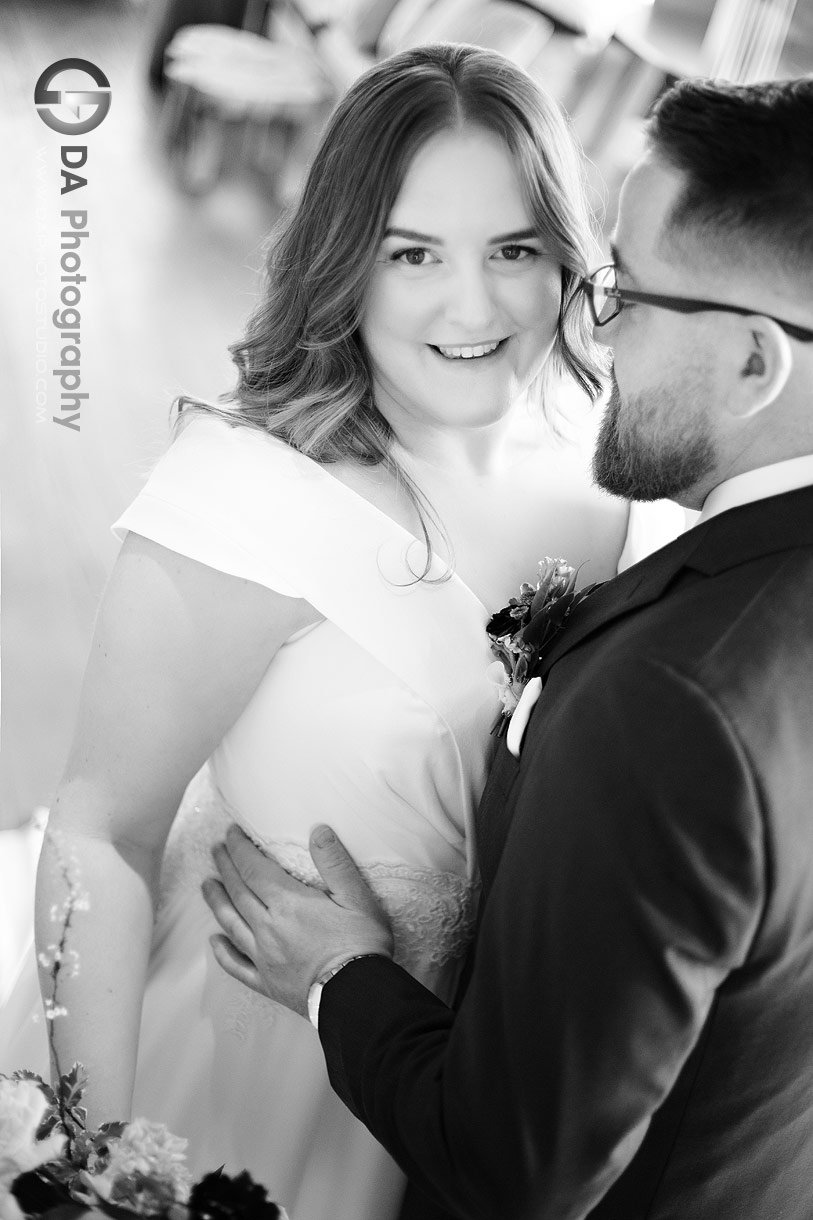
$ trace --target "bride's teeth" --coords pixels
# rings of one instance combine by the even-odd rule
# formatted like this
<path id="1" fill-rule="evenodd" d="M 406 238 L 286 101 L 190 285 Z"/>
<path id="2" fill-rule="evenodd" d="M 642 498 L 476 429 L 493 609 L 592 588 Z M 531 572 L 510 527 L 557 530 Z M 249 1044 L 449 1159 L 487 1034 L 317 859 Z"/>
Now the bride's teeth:
<path id="1" fill-rule="evenodd" d="M 446 347 L 438 345 L 438 349 L 443 356 L 450 359 L 469 359 L 489 354 L 497 349 L 500 344 L 500 340 L 496 342 L 471 346 L 452 346 Z"/>

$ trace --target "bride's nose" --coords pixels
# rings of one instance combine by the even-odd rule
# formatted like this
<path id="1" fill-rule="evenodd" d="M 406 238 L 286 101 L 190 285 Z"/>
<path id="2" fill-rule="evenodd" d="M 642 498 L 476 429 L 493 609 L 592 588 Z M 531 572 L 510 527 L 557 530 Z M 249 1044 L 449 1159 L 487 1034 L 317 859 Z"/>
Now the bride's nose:
<path id="1" fill-rule="evenodd" d="M 445 307 L 446 321 L 462 332 L 461 336 L 475 341 L 494 338 L 489 331 L 498 311 L 496 288 L 488 268 L 478 265 L 462 267 L 451 277 L 446 296 Z"/>

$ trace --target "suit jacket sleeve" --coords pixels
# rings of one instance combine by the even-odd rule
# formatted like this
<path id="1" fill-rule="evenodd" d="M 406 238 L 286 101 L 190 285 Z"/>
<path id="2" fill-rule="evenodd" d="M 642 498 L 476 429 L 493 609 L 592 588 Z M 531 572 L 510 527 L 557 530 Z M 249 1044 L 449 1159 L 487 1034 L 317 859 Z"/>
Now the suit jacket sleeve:
<path id="1" fill-rule="evenodd" d="M 482 923 L 471 982 L 459 1012 L 453 1013 L 391 962 L 379 959 L 354 962 L 330 981 L 323 995 L 320 1031 L 333 1087 L 419 1185 L 466 1219 L 576 1220 L 596 1205 L 635 1154 L 655 1110 L 667 1095 L 701 1034 L 718 989 L 746 956 L 763 904 L 763 818 L 748 758 L 730 721 L 701 686 L 658 661 L 628 658 L 586 673 L 563 662 L 555 668 L 527 734 L 514 817 Z"/>

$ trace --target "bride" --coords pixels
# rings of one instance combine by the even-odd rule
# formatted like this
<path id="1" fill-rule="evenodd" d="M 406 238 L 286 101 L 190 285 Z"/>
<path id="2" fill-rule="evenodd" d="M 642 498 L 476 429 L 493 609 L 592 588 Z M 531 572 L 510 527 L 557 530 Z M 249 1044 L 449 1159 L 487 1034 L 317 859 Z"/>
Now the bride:
<path id="1" fill-rule="evenodd" d="M 596 581 L 614 573 L 627 533 L 627 508 L 595 491 L 588 480 L 591 432 L 577 399 L 598 396 L 600 368 L 576 285 L 593 255 L 579 157 L 559 111 L 525 74 L 494 53 L 457 45 L 418 48 L 381 63 L 350 88 L 328 125 L 302 195 L 271 245 L 265 293 L 235 353 L 238 385 L 224 407 L 185 402 L 172 446 L 116 527 L 124 542 L 100 608 L 72 750 L 53 807 L 38 880 L 37 938 L 47 965 L 69 882 L 89 897 L 89 910 L 72 912 L 69 942 L 79 971 L 61 970 L 53 1041 L 62 1070 L 78 1059 L 88 1069 L 90 1122 L 142 1114 L 189 1138 L 192 1171 L 249 1169 L 296 1220 L 393 1220 L 404 1184 L 398 1168 L 330 1091 L 315 1031 L 307 1023 L 243 989 L 215 966 L 207 941 L 216 928 L 199 892 L 213 845 L 233 818 L 294 875 L 310 879 L 306 839 L 313 824 L 327 817 L 363 868 L 395 925 L 400 960 L 425 983 L 449 998 L 470 931 L 476 875 L 470 820 L 484 781 L 491 724 L 499 707 L 484 624 L 534 573 L 542 555 L 562 555 Z M 21 1019 L 32 999 L 23 980 L 7 1010 L 2 1069 L 44 1067 L 44 1027 Z"/>

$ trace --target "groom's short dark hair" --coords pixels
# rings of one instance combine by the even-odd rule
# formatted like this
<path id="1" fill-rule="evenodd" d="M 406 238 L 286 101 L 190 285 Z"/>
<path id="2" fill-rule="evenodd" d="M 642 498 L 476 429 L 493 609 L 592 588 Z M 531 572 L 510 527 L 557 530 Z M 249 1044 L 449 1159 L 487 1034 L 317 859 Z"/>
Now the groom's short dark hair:
<path id="1" fill-rule="evenodd" d="M 762 263 L 766 255 L 792 275 L 813 278 L 813 75 L 799 79 L 742 85 L 698 79 L 681 81 L 662 96 L 652 113 L 648 129 L 649 143 L 655 153 L 686 175 L 686 184 L 672 211 L 668 231 L 679 240 L 684 233 L 700 239 L 709 251 L 736 252 L 737 259 Z"/>

